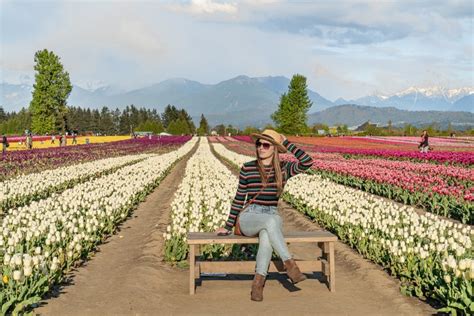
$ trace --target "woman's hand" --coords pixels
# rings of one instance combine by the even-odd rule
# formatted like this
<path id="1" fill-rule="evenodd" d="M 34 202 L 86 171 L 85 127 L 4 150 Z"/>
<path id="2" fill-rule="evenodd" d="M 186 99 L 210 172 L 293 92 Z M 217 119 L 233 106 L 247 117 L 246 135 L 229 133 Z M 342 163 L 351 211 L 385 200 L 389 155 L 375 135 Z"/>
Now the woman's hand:
<path id="1" fill-rule="evenodd" d="M 223 227 L 219 228 L 214 232 L 218 235 L 227 235 L 231 234 L 231 231 L 230 231 Z"/>

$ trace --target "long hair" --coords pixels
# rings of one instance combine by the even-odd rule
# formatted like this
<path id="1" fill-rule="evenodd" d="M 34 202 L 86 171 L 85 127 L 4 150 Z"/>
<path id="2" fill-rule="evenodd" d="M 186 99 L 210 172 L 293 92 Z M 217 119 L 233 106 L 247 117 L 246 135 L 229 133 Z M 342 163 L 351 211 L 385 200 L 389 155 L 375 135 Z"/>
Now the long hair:
<path id="1" fill-rule="evenodd" d="M 277 197 L 281 197 L 280 196 L 283 190 L 283 177 L 277 146 L 273 145 L 274 150 L 273 154 L 272 165 L 274 171 L 276 187 L 277 189 Z M 259 173 L 263 183 L 266 184 L 269 180 L 264 168 L 263 163 L 259 156 L 258 151 L 256 148 L 257 165 Z"/>

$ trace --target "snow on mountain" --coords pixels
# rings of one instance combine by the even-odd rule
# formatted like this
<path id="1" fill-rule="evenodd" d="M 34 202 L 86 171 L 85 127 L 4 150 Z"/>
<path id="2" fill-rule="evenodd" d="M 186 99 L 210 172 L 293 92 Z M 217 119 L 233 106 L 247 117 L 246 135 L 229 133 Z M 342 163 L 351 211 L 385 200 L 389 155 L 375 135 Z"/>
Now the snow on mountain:
<path id="1" fill-rule="evenodd" d="M 427 97 L 443 97 L 447 99 L 452 103 L 458 100 L 467 95 L 474 94 L 474 88 L 465 87 L 456 89 L 449 89 L 437 86 L 431 87 L 411 87 L 395 94 L 396 96 L 401 97 L 408 95 L 415 94 L 421 94 Z"/>

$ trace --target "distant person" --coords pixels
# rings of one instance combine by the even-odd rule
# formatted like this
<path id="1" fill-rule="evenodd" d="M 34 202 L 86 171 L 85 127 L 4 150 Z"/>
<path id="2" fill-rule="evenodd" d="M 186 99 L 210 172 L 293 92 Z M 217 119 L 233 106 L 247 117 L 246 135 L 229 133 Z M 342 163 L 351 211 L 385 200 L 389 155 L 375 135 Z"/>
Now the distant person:
<path id="1" fill-rule="evenodd" d="M 31 132 L 27 135 L 26 140 L 26 145 L 28 149 L 32 149 L 33 145 L 33 141 Z"/>
<path id="2" fill-rule="evenodd" d="M 2 155 L 5 155 L 8 147 L 9 147 L 9 143 L 6 136 L 3 133 L 2 135 Z"/>
<path id="3" fill-rule="evenodd" d="M 51 134 L 51 144 L 55 144 L 56 135 L 55 137 L 54 133 L 52 136 Z"/>
<path id="4" fill-rule="evenodd" d="M 61 146 L 65 147 L 67 144 L 67 138 L 65 133 L 63 133 L 61 137 L 62 137 L 61 140 Z"/>
<path id="5" fill-rule="evenodd" d="M 429 141 L 428 143 L 429 136 L 426 130 L 423 130 L 423 132 L 421 136 L 420 143 L 418 147 L 419 148 L 421 153 L 427 153 L 429 150 Z"/>
<path id="6" fill-rule="evenodd" d="M 72 144 L 75 145 L 77 144 L 77 134 L 74 132 L 72 135 Z"/>

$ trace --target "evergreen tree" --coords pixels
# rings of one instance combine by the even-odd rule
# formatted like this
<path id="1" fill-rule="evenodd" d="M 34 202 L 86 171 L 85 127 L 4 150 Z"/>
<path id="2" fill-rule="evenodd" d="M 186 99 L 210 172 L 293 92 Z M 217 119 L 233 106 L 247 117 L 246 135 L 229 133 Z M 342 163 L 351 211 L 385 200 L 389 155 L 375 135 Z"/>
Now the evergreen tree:
<path id="1" fill-rule="evenodd" d="M 209 126 L 207 120 L 203 114 L 201 116 L 200 124 L 198 130 L 198 135 L 201 136 L 207 135 L 209 132 Z M 221 135 L 224 134 L 223 132 Z"/>
<path id="2" fill-rule="evenodd" d="M 178 113 L 179 118 L 183 120 L 184 121 L 186 126 L 186 130 L 185 134 L 194 134 L 194 133 L 196 129 L 191 116 L 183 109 L 181 109 Z"/>
<path id="3" fill-rule="evenodd" d="M 113 127 L 113 133 L 115 134 L 119 134 L 121 133 L 120 130 L 121 112 L 120 111 L 117 107 L 115 111 L 114 110 L 112 115 Z"/>
<path id="4" fill-rule="evenodd" d="M 109 107 L 104 106 L 101 111 L 100 114 L 100 131 L 104 134 L 109 135 L 114 134 L 114 125 L 112 115 L 108 108 Z"/>
<path id="5" fill-rule="evenodd" d="M 307 119 L 307 113 L 312 104 L 308 96 L 307 89 L 306 78 L 301 75 L 297 74 L 292 77 L 289 87 L 288 93 L 285 93 L 281 96 L 278 110 L 272 114 L 271 118 L 275 123 L 280 132 L 287 134 L 299 134 L 307 132 L 308 128 L 306 123 Z"/>
<path id="6" fill-rule="evenodd" d="M 44 49 L 35 53 L 35 83 L 33 87 L 33 97 L 30 106 L 30 110 L 32 117 L 32 123 L 31 128 L 35 133 L 42 134 L 53 132 L 60 128 L 64 133 L 67 127 L 66 125 L 67 109 L 67 99 L 72 89 L 68 73 L 64 70 L 63 66 L 60 62 L 60 58 L 48 50 Z"/>
<path id="7" fill-rule="evenodd" d="M 120 118 L 119 128 L 120 130 L 120 134 L 129 134 L 132 132 L 131 127 L 129 114 L 130 110 L 131 109 L 127 106 L 122 112 L 122 114 Z"/>
<path id="8" fill-rule="evenodd" d="M 0 106 L 0 122 L 6 121 L 7 120 L 7 116 L 3 108 L 3 107 Z"/>
<path id="9" fill-rule="evenodd" d="M 179 118 L 179 114 L 178 111 L 175 106 L 169 105 L 167 105 L 162 116 L 162 123 L 165 128 L 168 128 L 169 124 L 174 121 L 175 121 Z"/>

